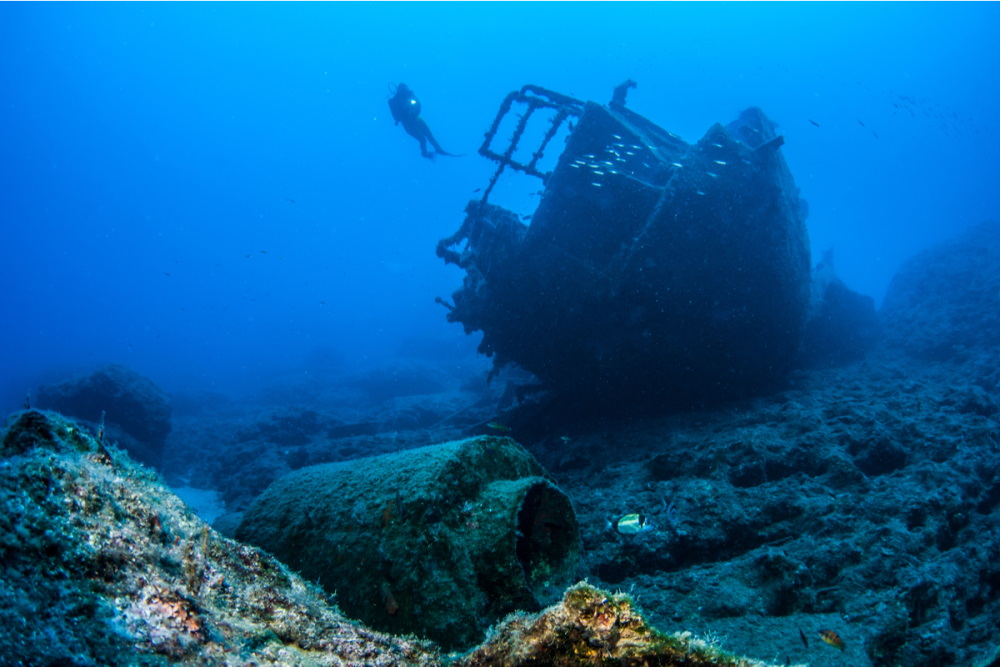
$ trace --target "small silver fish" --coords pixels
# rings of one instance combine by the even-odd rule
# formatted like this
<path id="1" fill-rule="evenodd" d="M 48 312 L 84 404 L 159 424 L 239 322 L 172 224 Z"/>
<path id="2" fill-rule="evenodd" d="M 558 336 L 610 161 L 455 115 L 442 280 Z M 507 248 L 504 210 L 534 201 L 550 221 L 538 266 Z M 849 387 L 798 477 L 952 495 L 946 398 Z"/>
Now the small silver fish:
<path id="1" fill-rule="evenodd" d="M 718 175 L 712 172 L 706 172 L 710 177 L 718 179 Z"/>
<path id="2" fill-rule="evenodd" d="M 712 145 L 713 146 L 718 148 L 722 148 L 723 147 L 721 144 L 713 142 Z"/>
<path id="3" fill-rule="evenodd" d="M 592 182 L 591 185 L 597 187 L 602 187 L 602 184 L 598 182 Z"/>
<path id="4" fill-rule="evenodd" d="M 615 139 L 620 140 L 622 139 L 622 137 L 616 134 L 612 134 L 611 136 Z"/>
<path id="5" fill-rule="evenodd" d="M 592 173 L 595 175 L 604 175 L 604 173 L 603 171 L 595 170 Z"/>
<path id="6" fill-rule="evenodd" d="M 725 161 L 719 160 L 714 160 L 715 163 L 720 165 L 725 166 L 727 163 Z"/>
<path id="7" fill-rule="evenodd" d="M 672 166 L 679 168 L 680 168 L 684 166 L 680 163 L 678 162 L 674 162 L 673 161 Z"/>
<path id="8" fill-rule="evenodd" d="M 696 190 L 696 192 L 699 196 L 700 195 L 704 196 L 706 193 L 700 190 Z"/>

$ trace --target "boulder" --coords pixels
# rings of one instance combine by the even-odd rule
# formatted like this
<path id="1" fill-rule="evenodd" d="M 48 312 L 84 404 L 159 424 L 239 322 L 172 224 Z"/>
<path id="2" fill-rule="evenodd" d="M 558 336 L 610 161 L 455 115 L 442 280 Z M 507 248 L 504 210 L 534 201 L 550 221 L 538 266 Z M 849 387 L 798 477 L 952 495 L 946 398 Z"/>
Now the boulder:
<path id="1" fill-rule="evenodd" d="M 122 365 L 111 364 L 83 377 L 69 379 L 60 383 L 41 387 L 36 395 L 39 407 L 50 409 L 97 424 L 104 422 L 105 435 L 114 440 L 139 461 L 155 466 L 160 464 L 167 436 L 171 429 L 171 405 L 169 395 L 149 379 Z"/>
<path id="2" fill-rule="evenodd" d="M 968 230 L 956 238 L 936 245 L 918 254 L 903 264 L 890 284 L 880 314 L 887 345 L 903 351 L 916 358 L 934 361 L 963 361 L 971 354 L 984 351 L 995 352 L 1000 346 L 1000 222 L 985 222 Z"/>

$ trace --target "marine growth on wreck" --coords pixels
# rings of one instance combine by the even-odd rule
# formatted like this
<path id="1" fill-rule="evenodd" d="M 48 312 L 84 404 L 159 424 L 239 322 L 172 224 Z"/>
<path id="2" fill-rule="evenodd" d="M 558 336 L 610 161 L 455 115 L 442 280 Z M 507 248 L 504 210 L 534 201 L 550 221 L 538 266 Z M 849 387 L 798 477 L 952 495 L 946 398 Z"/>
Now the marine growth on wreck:
<path id="1" fill-rule="evenodd" d="M 760 109 L 749 108 L 727 126 L 716 124 L 696 144 L 687 143 L 620 104 L 585 103 L 532 85 L 507 97 L 480 152 L 500 164 L 482 198 L 469 203 L 461 229 L 438 244 L 438 255 L 465 270 L 463 284 L 448 305 L 448 319 L 483 335 L 480 351 L 493 357 L 497 369 L 511 362 L 530 371 L 558 395 L 601 406 L 699 404 L 753 393 L 783 377 L 795 359 L 807 313 L 810 280 L 809 245 L 797 189 L 780 151 L 783 140 Z M 529 224 L 488 199 L 504 169 L 519 171 L 541 180 L 545 190 Z M 531 119 L 552 125 L 526 165 L 513 156 Z M 553 171 L 540 172 L 538 162 L 562 123 L 573 127 Z M 504 115 L 522 114 L 506 151 L 491 147 Z"/>

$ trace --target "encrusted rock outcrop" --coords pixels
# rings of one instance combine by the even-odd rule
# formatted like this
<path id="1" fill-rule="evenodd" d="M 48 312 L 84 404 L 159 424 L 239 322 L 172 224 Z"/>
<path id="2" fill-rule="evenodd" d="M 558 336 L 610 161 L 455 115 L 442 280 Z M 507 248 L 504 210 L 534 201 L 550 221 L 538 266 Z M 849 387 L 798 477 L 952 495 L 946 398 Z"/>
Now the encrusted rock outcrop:
<path id="1" fill-rule="evenodd" d="M 0 559 L 4 564 L 4 585 L 0 592 L 0 652 L 6 664 L 71 664 L 78 665 L 167 664 L 180 661 L 190 664 L 313 664 L 438 665 L 439 652 L 432 644 L 374 633 L 344 618 L 317 586 L 307 583 L 265 552 L 222 537 L 187 509 L 149 470 L 136 465 L 120 450 L 104 447 L 90 431 L 59 415 L 29 410 L 13 416 L 0 442 Z"/>

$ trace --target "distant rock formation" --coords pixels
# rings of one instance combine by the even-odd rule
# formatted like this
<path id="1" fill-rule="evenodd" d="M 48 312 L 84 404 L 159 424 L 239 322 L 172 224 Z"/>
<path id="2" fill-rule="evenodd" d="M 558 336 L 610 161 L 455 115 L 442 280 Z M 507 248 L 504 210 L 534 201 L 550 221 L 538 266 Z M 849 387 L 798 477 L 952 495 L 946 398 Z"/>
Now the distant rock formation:
<path id="1" fill-rule="evenodd" d="M 836 274 L 833 261 L 833 250 L 828 250 L 813 272 L 809 317 L 805 329 L 800 357 L 800 364 L 809 367 L 831 367 L 861 359 L 875 346 L 880 336 L 880 325 L 872 297 L 860 294 L 850 289 Z"/>
<path id="2" fill-rule="evenodd" d="M 43 386 L 38 391 L 37 403 L 39 407 L 55 410 L 97 424 L 104 417 L 107 434 L 139 461 L 155 466 L 160 464 L 167 436 L 171 429 L 171 405 L 169 395 L 149 379 L 122 365 L 110 364 L 85 377 L 70 379 L 54 385 Z"/>
<path id="3" fill-rule="evenodd" d="M 936 245 L 916 255 L 903 265 L 891 282 L 880 313 L 888 345 L 920 359 L 935 361 L 962 361 L 981 350 L 1000 350 L 1000 222 L 985 222 L 968 230 L 956 238 Z"/>

